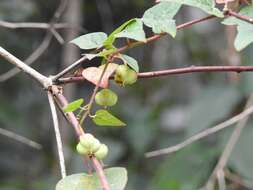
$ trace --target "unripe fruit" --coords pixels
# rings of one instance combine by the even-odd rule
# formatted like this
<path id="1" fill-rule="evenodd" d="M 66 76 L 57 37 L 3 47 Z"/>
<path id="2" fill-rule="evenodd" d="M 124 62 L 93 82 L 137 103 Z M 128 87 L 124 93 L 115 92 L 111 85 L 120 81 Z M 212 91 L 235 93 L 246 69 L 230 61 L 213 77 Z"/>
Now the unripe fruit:
<path id="1" fill-rule="evenodd" d="M 80 137 L 80 141 L 81 145 L 88 149 L 88 150 L 92 147 L 95 140 L 96 140 L 92 134 L 89 134 L 87 133 L 81 136 Z"/>
<path id="2" fill-rule="evenodd" d="M 94 153 L 95 157 L 100 160 L 104 159 L 107 155 L 108 153 L 108 147 L 104 144 L 102 144 L 97 152 Z"/>
<path id="3" fill-rule="evenodd" d="M 82 145 L 81 143 L 78 143 L 76 147 L 77 152 L 82 155 L 87 155 L 89 152 L 89 150 L 83 146 Z"/>
<path id="4" fill-rule="evenodd" d="M 127 76 L 124 81 L 125 86 L 126 85 L 130 85 L 136 82 L 137 80 L 137 73 L 133 70 L 129 69 Z"/>
<path id="5" fill-rule="evenodd" d="M 118 99 L 117 95 L 115 94 L 117 93 L 115 93 L 109 89 L 104 89 L 100 91 L 96 94 L 95 98 L 95 102 L 99 105 L 104 106 L 112 106 L 116 104 Z"/>
<path id="6" fill-rule="evenodd" d="M 121 65 L 117 67 L 114 79 L 116 83 L 117 83 L 123 86 L 132 84 L 136 82 L 137 80 L 137 74 L 134 70 L 130 69 L 127 65 Z"/>
<path id="7" fill-rule="evenodd" d="M 93 142 L 93 144 L 90 149 L 90 153 L 94 153 L 98 151 L 101 146 L 101 144 L 99 140 L 97 139 L 96 138 Z"/>

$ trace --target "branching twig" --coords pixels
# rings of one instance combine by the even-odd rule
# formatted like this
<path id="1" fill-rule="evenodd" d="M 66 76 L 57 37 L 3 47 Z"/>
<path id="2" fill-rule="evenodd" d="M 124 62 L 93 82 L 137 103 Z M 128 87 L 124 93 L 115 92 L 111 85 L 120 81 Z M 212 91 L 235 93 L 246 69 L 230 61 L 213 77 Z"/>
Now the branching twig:
<path id="1" fill-rule="evenodd" d="M 57 146 L 58 153 L 60 166 L 61 170 L 61 174 L 62 178 L 66 177 L 66 172 L 65 161 L 64 156 L 62 143 L 60 131 L 59 126 L 59 120 L 58 120 L 56 108 L 54 102 L 53 96 L 49 91 L 48 94 L 48 98 L 51 111 L 53 120 L 55 134 L 56 138 Z"/>
<path id="2" fill-rule="evenodd" d="M 230 156 L 235 146 L 238 141 L 242 131 L 246 125 L 247 122 L 249 118 L 249 115 L 248 115 L 239 122 L 232 133 L 222 154 L 218 162 L 209 179 L 206 185 L 208 187 L 213 185 L 218 172 L 222 170 L 222 171 L 224 170 Z M 253 104 L 253 93 L 248 100 L 247 105 L 246 103 L 245 109 L 246 109 Z"/>
<path id="3" fill-rule="evenodd" d="M 177 145 L 162 149 L 146 153 L 146 157 L 153 157 L 171 153 L 179 150 L 205 137 L 215 133 L 232 125 L 243 119 L 249 115 L 253 113 L 253 106 L 250 107 L 239 114 L 222 123 L 219 124 L 211 128 L 209 128 L 197 134 L 178 144 Z"/>
<path id="4" fill-rule="evenodd" d="M 36 142 L 33 141 L 23 136 L 17 134 L 5 129 L 1 128 L 0 129 L 0 134 L 8 137 L 15 140 L 20 142 L 33 148 L 37 149 L 41 149 L 42 147 L 41 145 Z"/>

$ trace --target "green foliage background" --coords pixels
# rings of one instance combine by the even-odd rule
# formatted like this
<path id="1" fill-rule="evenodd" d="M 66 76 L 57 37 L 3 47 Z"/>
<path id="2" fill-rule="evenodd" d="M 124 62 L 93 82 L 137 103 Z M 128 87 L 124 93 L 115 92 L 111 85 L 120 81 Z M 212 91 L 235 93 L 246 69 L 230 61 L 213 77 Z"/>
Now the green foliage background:
<path id="1" fill-rule="evenodd" d="M 252 83 L 253 79 L 251 73 L 241 73 L 239 81 L 232 81 L 229 74 L 214 73 L 202 74 L 195 73 L 182 75 L 150 79 L 141 79 L 133 86 L 121 88 L 112 83 L 112 89 L 119 94 L 119 103 L 112 110 L 128 124 L 125 128 L 105 128 L 94 126 L 91 122 L 86 125 L 87 131 L 93 133 L 110 147 L 110 154 L 105 163 L 110 166 L 123 166 L 127 168 L 129 173 L 128 190 L 142 189 L 171 190 L 196 190 L 204 184 L 211 172 L 221 152 L 231 130 L 226 130 L 192 145 L 173 155 L 150 159 L 144 157 L 145 152 L 175 144 L 203 129 L 210 127 L 228 118 L 241 110 L 246 99 L 253 90 Z M 46 98 L 36 84 L 23 74 L 19 75 L 4 83 L 0 83 L 0 126 L 30 138 L 42 144 L 44 149 L 37 151 L 3 136 L 0 139 L 0 190 L 38 190 L 53 189 L 60 176 L 57 160 L 56 147 L 49 108 Z M 141 72 L 194 65 L 226 65 L 226 45 L 225 26 L 213 20 L 179 32 L 175 40 L 170 37 L 165 37 L 158 41 L 129 51 L 129 55 L 138 60 Z M 153 1 L 135 0 L 103 0 L 109 5 L 112 16 L 105 24 L 96 4 L 100 1 L 82 1 L 83 26 L 87 32 L 103 31 L 109 33 L 115 28 L 127 20 L 142 16 L 145 10 L 154 5 Z M 58 4 L 58 1 L 2 0 L 0 4 L 0 19 L 18 22 L 48 22 Z M 24 59 L 41 41 L 45 31 L 28 29 L 12 30 L 1 28 L 0 37 L 1 46 L 5 47 L 18 57 Z M 253 136 L 251 120 L 242 135 L 238 144 L 229 162 L 229 168 L 248 179 L 253 180 L 251 141 Z M 55 39 L 50 47 L 33 66 L 44 74 L 54 74 L 61 69 L 62 47 Z M 85 171 L 82 160 L 75 152 L 75 143 L 73 131 L 70 127 L 63 132 L 68 174 Z M 200 10 L 186 7 L 176 16 L 177 24 L 201 17 L 206 14 Z M 75 98 L 82 97 L 87 101 L 93 86 L 88 83 L 76 85 Z M 242 65 L 252 65 L 253 49 L 252 45 L 242 51 Z M 0 59 L 0 73 L 7 71 L 11 66 Z"/>

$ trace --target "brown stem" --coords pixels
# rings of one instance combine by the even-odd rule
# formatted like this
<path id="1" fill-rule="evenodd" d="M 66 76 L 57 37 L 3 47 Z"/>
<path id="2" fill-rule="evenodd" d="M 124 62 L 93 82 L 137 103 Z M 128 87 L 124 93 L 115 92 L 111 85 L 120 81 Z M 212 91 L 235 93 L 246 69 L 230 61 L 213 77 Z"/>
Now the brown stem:
<path id="1" fill-rule="evenodd" d="M 99 177 L 101 184 L 102 182 L 103 190 L 110 190 L 109 184 L 108 183 L 106 179 L 106 177 L 103 171 L 103 169 L 100 162 L 94 157 L 91 158 L 91 159 L 94 167 Z"/>
<path id="2" fill-rule="evenodd" d="M 237 18 L 244 21 L 249 22 L 247 23 L 253 24 L 253 19 L 248 17 L 235 12 L 231 10 L 228 10 L 227 15 L 236 17 Z"/>
<path id="3" fill-rule="evenodd" d="M 138 78 L 150 78 L 163 76 L 179 74 L 193 73 L 196 72 L 241 72 L 249 72 L 253 71 L 253 66 L 189 66 L 191 67 L 178 68 L 174 69 L 170 69 L 158 71 L 154 71 L 148 72 L 138 73 Z M 57 79 L 60 84 L 63 84 L 72 83 L 85 81 L 85 79 L 81 76 L 77 76 L 79 77 L 71 77 Z"/>

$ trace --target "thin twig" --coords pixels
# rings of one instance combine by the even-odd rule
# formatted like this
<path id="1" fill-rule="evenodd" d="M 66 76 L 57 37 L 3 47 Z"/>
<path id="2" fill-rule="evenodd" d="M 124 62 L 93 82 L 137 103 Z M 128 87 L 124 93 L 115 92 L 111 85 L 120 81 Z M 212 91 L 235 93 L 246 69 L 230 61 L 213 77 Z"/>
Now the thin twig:
<path id="1" fill-rule="evenodd" d="M 198 72 L 238 72 L 236 73 L 245 72 L 249 72 L 253 71 L 253 66 L 190 66 L 188 67 L 180 68 L 163 70 L 159 71 L 154 71 L 148 72 L 138 73 L 138 78 L 151 78 L 165 76 L 169 75 L 182 74 Z M 78 77 L 73 77 L 59 78 L 57 82 L 60 84 L 65 84 L 70 83 L 81 82 L 86 80 L 85 78 L 81 76 L 76 76 Z"/>
<path id="2" fill-rule="evenodd" d="M 232 125 L 243 119 L 249 115 L 253 113 L 253 106 L 250 107 L 239 114 L 233 117 L 228 120 L 217 125 L 211 128 L 209 128 L 195 135 L 176 145 L 166 148 L 150 152 L 146 153 L 146 157 L 153 157 L 171 153 L 179 150 L 205 137 L 215 133 Z"/>
<path id="3" fill-rule="evenodd" d="M 220 158 L 216 166 L 208 180 L 206 184 L 207 187 L 214 186 L 211 184 L 214 184 L 215 178 L 220 170 L 224 170 L 226 165 L 233 150 L 240 137 L 242 131 L 246 125 L 249 118 L 249 115 L 248 115 L 239 122 L 233 131 Z M 253 93 L 248 100 L 245 106 L 245 109 L 249 108 L 253 103 Z"/>
<path id="4" fill-rule="evenodd" d="M 20 142 L 33 148 L 38 149 L 38 150 L 42 148 L 41 144 L 40 144 L 25 137 L 17 134 L 8 130 L 1 128 L 0 129 L 0 134 L 8 137 L 15 140 Z"/>
<path id="5" fill-rule="evenodd" d="M 53 28 L 50 29 L 51 32 L 57 40 L 61 45 L 64 44 L 65 41 L 58 31 L 57 31 Z"/>
<path id="6" fill-rule="evenodd" d="M 52 27 L 56 29 L 73 28 L 73 26 L 72 26 L 67 23 L 56 23 L 52 25 L 51 25 L 48 23 L 44 23 L 28 22 L 16 22 L 18 23 L 13 22 L 9 22 L 0 20 L 0 27 L 2 27 L 12 29 L 19 29 L 23 28 L 36 29 L 46 29 L 46 30 Z"/>
<path id="7" fill-rule="evenodd" d="M 62 143 L 60 131 L 59 126 L 59 120 L 58 120 L 56 108 L 54 102 L 53 96 L 48 90 L 48 98 L 51 111 L 54 125 L 55 137 L 56 135 L 57 148 L 59 159 L 60 166 L 61 172 L 61 174 L 62 178 L 66 177 L 66 172 L 65 161 L 64 156 Z"/>
<path id="8" fill-rule="evenodd" d="M 228 10 L 227 15 L 232 16 L 233 16 L 239 19 L 247 22 L 251 24 L 253 24 L 253 18 L 250 18 L 246 16 L 242 15 L 231 10 Z"/>
<path id="9" fill-rule="evenodd" d="M 111 53 L 111 55 L 114 55 L 125 51 L 134 47 L 152 42 L 159 39 L 164 36 L 168 34 L 166 33 L 160 33 L 162 34 L 157 34 L 147 38 L 145 42 L 132 42 L 118 49 Z M 56 81 L 60 78 L 66 74 L 71 71 L 78 66 L 83 62 L 88 60 L 85 56 L 83 57 L 72 64 L 56 75 L 52 77 L 53 82 L 54 81 Z M 181 29 L 189 27 L 195 24 L 200 23 L 204 21 L 209 20 L 216 17 L 212 15 L 202 18 L 198 19 L 188 22 L 182 24 L 177 26 L 177 30 L 181 30 Z"/>

